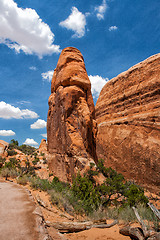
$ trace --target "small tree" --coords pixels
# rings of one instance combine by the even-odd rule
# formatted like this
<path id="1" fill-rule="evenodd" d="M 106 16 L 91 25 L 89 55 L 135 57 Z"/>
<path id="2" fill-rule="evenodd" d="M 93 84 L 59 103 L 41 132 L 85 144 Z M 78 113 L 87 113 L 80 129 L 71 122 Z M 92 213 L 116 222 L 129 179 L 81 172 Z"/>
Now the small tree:
<path id="1" fill-rule="evenodd" d="M 11 150 L 18 147 L 19 144 L 17 140 L 12 139 L 9 144 L 9 149 Z"/>

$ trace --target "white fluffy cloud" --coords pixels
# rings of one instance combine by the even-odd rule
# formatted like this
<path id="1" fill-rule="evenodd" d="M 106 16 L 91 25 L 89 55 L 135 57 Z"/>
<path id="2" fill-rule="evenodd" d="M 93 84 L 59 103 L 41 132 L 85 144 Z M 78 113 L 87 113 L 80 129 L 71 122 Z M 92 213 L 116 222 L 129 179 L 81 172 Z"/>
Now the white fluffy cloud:
<path id="1" fill-rule="evenodd" d="M 60 45 L 53 45 L 54 39 L 54 35 L 51 30 L 49 26 L 45 23 L 42 20 L 34 9 L 29 8 L 23 9 L 18 7 L 16 3 L 12 0 L 0 0 L 0 43 L 6 44 L 9 48 L 13 49 L 19 53 L 21 49 L 25 54 L 36 54 L 40 57 L 47 54 L 58 53 L 60 52 Z"/>
<path id="2" fill-rule="evenodd" d="M 43 120 L 42 119 L 38 119 L 37 121 L 30 125 L 30 128 L 33 129 L 38 129 L 45 128 L 47 123 Z"/>
<path id="3" fill-rule="evenodd" d="M 95 10 L 97 14 L 96 15 L 98 19 L 99 20 L 100 20 L 104 19 L 104 15 L 106 11 L 107 7 L 107 5 L 106 0 L 103 0 L 102 4 L 100 6 L 96 7 L 95 6 Z"/>
<path id="4" fill-rule="evenodd" d="M 109 29 L 109 31 L 114 31 L 118 29 L 118 27 L 116 26 L 110 26 Z"/>
<path id="5" fill-rule="evenodd" d="M 72 36 L 75 37 L 80 38 L 84 36 L 85 34 L 86 19 L 85 15 L 81 12 L 75 7 L 72 7 L 71 12 L 71 13 L 67 19 L 59 23 L 59 25 L 75 32 L 76 33 Z"/>
<path id="6" fill-rule="evenodd" d="M 27 109 L 23 109 L 21 110 L 17 107 L 15 107 L 2 101 L 0 103 L 0 118 L 9 119 L 13 118 L 18 119 L 25 119 L 32 118 L 30 119 L 37 118 L 38 118 L 38 114 L 32 111 Z"/>
<path id="7" fill-rule="evenodd" d="M 37 146 L 39 144 L 33 139 L 27 138 L 23 144 L 34 146 Z"/>
<path id="8" fill-rule="evenodd" d="M 34 66 L 29 67 L 30 70 L 36 71 L 38 69 Z"/>
<path id="9" fill-rule="evenodd" d="M 90 75 L 89 78 L 91 82 L 91 89 L 93 97 L 98 97 L 100 92 L 102 88 L 106 83 L 109 79 L 107 78 L 102 78 L 102 77 L 97 75 L 95 76 Z"/>
<path id="10" fill-rule="evenodd" d="M 16 133 L 11 130 L 0 130 L 0 136 L 11 136 L 16 135 L 14 134 Z"/>
<path id="11" fill-rule="evenodd" d="M 43 134 L 40 135 L 46 138 L 47 138 L 47 133 Z"/>
<path id="12" fill-rule="evenodd" d="M 49 83 L 52 79 L 54 71 L 52 70 L 49 71 L 41 74 L 43 80 L 47 80 Z"/>

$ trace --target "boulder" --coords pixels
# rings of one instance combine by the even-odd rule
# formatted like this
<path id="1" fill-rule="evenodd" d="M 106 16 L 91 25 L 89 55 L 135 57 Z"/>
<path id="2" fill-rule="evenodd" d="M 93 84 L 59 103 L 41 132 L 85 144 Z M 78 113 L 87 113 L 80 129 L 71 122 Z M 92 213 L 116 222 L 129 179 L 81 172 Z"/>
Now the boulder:
<path id="1" fill-rule="evenodd" d="M 51 86 L 51 94 L 49 98 L 49 108 L 47 122 L 47 132 L 48 150 L 49 154 L 48 158 L 49 168 L 57 177 L 64 181 L 71 180 L 73 175 L 77 173 L 78 169 L 82 172 L 93 162 L 97 160 L 96 153 L 96 140 L 95 140 L 97 129 L 95 118 L 95 110 L 91 90 L 91 84 L 87 74 L 82 54 L 77 48 L 69 47 L 63 50 L 59 58 L 58 63 L 53 75 Z"/>
<path id="2" fill-rule="evenodd" d="M 10 144 L 2 140 L 0 140 L 0 156 L 6 157 L 7 155 L 8 154 L 4 151 L 7 149 L 9 145 Z"/>
<path id="3" fill-rule="evenodd" d="M 96 118 L 98 126 L 97 143 L 97 152 L 98 158 L 104 158 L 106 166 L 111 167 L 115 169 L 129 179 L 134 180 L 152 190 L 160 186 L 160 54 L 156 54 L 132 67 L 106 83 L 101 92 L 96 105 Z"/>

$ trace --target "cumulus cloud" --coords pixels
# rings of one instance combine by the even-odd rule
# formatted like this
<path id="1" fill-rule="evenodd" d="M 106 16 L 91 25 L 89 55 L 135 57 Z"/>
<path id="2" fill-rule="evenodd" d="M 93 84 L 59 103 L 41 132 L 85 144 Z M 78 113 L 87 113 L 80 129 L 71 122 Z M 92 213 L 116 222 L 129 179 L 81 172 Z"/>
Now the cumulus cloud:
<path id="1" fill-rule="evenodd" d="M 30 119 L 38 118 L 38 114 L 33 111 L 26 109 L 22 109 L 22 110 L 17 107 L 15 107 L 2 101 L 0 103 L 0 118 L 9 119 L 13 118 L 18 119 L 25 119 L 32 118 Z"/>
<path id="2" fill-rule="evenodd" d="M 22 144 L 30 145 L 31 146 L 35 146 L 39 145 L 34 139 L 26 138 L 25 142 Z"/>
<path id="3" fill-rule="evenodd" d="M 41 74 L 43 80 L 47 80 L 49 83 L 52 79 L 54 71 L 52 70 L 45 72 Z"/>
<path id="4" fill-rule="evenodd" d="M 46 138 L 47 138 L 47 133 L 43 134 L 40 135 Z"/>
<path id="5" fill-rule="evenodd" d="M 15 50 L 18 54 L 22 50 L 26 54 L 35 54 L 41 57 L 46 54 L 59 53 L 60 51 L 60 45 L 53 45 L 54 39 L 54 35 L 51 30 L 49 26 L 45 23 L 42 20 L 34 9 L 29 8 L 23 9 L 18 7 L 16 3 L 12 0 L 0 0 L 0 42 L 6 45 L 10 48 Z"/>
<path id="6" fill-rule="evenodd" d="M 102 88 L 106 83 L 109 79 L 107 78 L 102 78 L 101 76 L 97 75 L 94 76 L 90 75 L 89 78 L 91 82 L 91 89 L 93 97 L 96 97 L 94 98 L 98 97 Z"/>
<path id="7" fill-rule="evenodd" d="M 30 125 L 30 128 L 33 129 L 38 129 L 45 128 L 47 123 L 43 120 L 42 119 L 38 119 L 37 121 Z"/>
<path id="8" fill-rule="evenodd" d="M 109 29 L 109 31 L 114 31 L 118 29 L 118 27 L 116 26 L 110 26 Z"/>
<path id="9" fill-rule="evenodd" d="M 75 37 L 80 38 L 84 36 L 85 34 L 86 18 L 86 16 L 75 7 L 72 7 L 71 12 L 71 13 L 67 19 L 59 23 L 59 25 L 75 32 L 76 33 L 72 36 Z"/>
<path id="10" fill-rule="evenodd" d="M 0 130 L 0 136 L 11 136 L 16 135 L 14 134 L 16 133 L 11 130 Z"/>
<path id="11" fill-rule="evenodd" d="M 106 11 L 107 7 L 107 5 L 106 0 L 103 0 L 102 4 L 100 6 L 96 7 L 95 6 L 95 10 L 97 14 L 96 15 L 98 19 L 99 20 L 100 20 L 104 19 L 104 15 Z"/>

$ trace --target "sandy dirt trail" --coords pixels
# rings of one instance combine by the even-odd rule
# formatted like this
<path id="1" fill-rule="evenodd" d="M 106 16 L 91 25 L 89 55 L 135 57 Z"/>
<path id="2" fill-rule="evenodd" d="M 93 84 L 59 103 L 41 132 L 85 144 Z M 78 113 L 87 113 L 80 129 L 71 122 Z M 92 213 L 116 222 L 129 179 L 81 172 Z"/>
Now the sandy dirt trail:
<path id="1" fill-rule="evenodd" d="M 13 183 L 4 182 L 0 182 L 0 240 L 35 240 L 39 239 L 39 235 L 36 229 L 36 223 L 35 214 L 33 214 L 34 209 L 35 211 L 35 206 L 33 202 L 29 199 L 29 196 L 25 190 L 21 187 L 20 187 Z"/>

